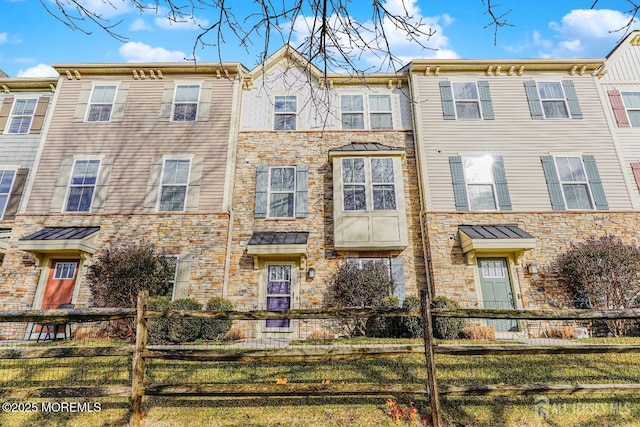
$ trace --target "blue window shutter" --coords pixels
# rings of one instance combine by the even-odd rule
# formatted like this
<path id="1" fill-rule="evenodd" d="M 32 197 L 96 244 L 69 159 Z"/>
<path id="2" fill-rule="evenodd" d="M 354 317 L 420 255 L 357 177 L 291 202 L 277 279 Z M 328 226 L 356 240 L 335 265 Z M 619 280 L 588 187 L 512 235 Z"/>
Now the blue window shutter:
<path id="1" fill-rule="evenodd" d="M 496 187 L 497 199 L 498 197 L 499 210 L 504 211 L 508 211 L 512 210 L 512 206 L 507 182 L 503 159 L 502 156 L 493 156 L 493 165 L 492 165 L 494 181 Z"/>
<path id="2" fill-rule="evenodd" d="M 450 82 L 446 81 L 440 81 L 440 87 L 441 99 L 443 111 L 443 116 L 445 120 L 455 120 L 455 109 L 452 90 Z"/>
<path id="3" fill-rule="evenodd" d="M 456 210 L 461 211 L 469 211 L 469 206 L 464 175 L 464 170 L 461 156 L 450 156 L 449 160 L 454 194 Z"/>
<path id="4" fill-rule="evenodd" d="M 492 102 L 490 90 L 489 83 L 488 81 L 477 81 L 483 117 L 484 120 L 493 120 L 495 119 Z"/>
<path id="5" fill-rule="evenodd" d="M 589 183 L 596 207 L 599 210 L 608 210 L 609 208 L 595 159 L 593 155 L 583 155 L 582 157 Z"/>
<path id="6" fill-rule="evenodd" d="M 524 82 L 525 90 L 529 106 L 532 119 L 544 119 L 543 112 L 537 88 L 536 81 L 528 80 Z"/>
<path id="7" fill-rule="evenodd" d="M 391 277 L 393 281 L 394 287 L 393 295 L 399 298 L 400 307 L 402 305 L 406 296 L 403 260 L 399 258 L 391 258 Z"/>
<path id="8" fill-rule="evenodd" d="M 541 160 L 550 197 L 552 208 L 554 210 L 566 210 L 560 182 L 556 171 L 554 158 L 551 156 L 541 156 Z"/>
<path id="9" fill-rule="evenodd" d="M 267 214 L 267 200 L 268 178 L 268 173 L 269 169 L 267 165 L 257 165 L 256 184 L 255 208 L 254 217 L 257 218 L 266 218 Z"/>
<path id="10" fill-rule="evenodd" d="M 295 218 L 302 218 L 307 217 L 308 213 L 308 165 L 298 165 L 296 168 L 296 185 L 295 208 Z"/>
<path id="11" fill-rule="evenodd" d="M 575 89 L 574 82 L 571 80 L 564 80 L 562 82 L 569 108 L 572 119 L 582 119 L 583 115 L 579 104 L 577 95 Z"/>

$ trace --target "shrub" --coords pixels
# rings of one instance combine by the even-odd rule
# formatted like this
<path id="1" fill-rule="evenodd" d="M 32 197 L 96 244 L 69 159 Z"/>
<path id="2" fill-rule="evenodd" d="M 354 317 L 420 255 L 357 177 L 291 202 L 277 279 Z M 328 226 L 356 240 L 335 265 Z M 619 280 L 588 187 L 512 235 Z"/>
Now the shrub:
<path id="1" fill-rule="evenodd" d="M 568 339 L 572 338 L 576 335 L 576 331 L 574 326 L 563 326 L 559 327 L 551 328 L 547 331 L 547 336 L 550 338 Z"/>
<path id="2" fill-rule="evenodd" d="M 560 280 L 566 284 L 573 296 L 575 305 L 579 308 L 612 309 L 634 308 L 639 305 L 638 296 L 640 292 L 640 248 L 632 244 L 625 244 L 619 237 L 611 236 L 602 236 L 598 238 L 593 236 L 588 238 L 586 242 L 571 245 L 570 249 L 565 253 L 559 256 L 556 261 Z M 614 337 L 623 334 L 625 330 L 625 320 L 609 320 L 605 322 Z"/>
<path id="3" fill-rule="evenodd" d="M 463 338 L 473 340 L 482 340 L 495 341 L 495 326 L 491 325 L 492 326 L 480 326 L 466 327 L 462 330 L 461 335 Z"/>
<path id="4" fill-rule="evenodd" d="M 222 339 L 232 326 L 232 320 L 214 319 L 203 319 L 202 324 L 201 337 L 205 340 L 209 340 L 216 341 Z M 209 311 L 232 311 L 234 308 L 233 303 L 229 300 L 217 297 L 213 297 L 208 300 L 205 309 Z"/>
<path id="5" fill-rule="evenodd" d="M 237 341 L 241 340 L 246 339 L 246 335 L 239 329 L 235 328 L 232 328 L 227 332 L 223 338 L 224 341 Z"/>
<path id="6" fill-rule="evenodd" d="M 417 316 L 402 316 L 400 319 L 400 328 L 402 337 L 413 338 L 423 338 L 424 334 L 424 331 L 421 317 Z M 402 308 L 406 310 L 415 309 L 421 309 L 421 304 L 419 296 L 407 296 L 403 302 Z"/>
<path id="7" fill-rule="evenodd" d="M 155 344 L 164 343 L 168 341 L 168 327 L 169 319 L 165 317 L 161 318 L 150 319 L 148 325 L 148 343 Z M 170 305 L 170 298 L 165 296 L 161 296 L 159 297 L 150 297 L 147 307 L 151 311 L 164 311 L 169 309 Z"/>
<path id="8" fill-rule="evenodd" d="M 168 337 L 171 342 L 190 342 L 200 337 L 202 319 L 197 318 L 170 318 L 168 324 Z M 179 299 L 172 301 L 169 305 L 169 310 L 202 310 L 202 304 L 191 298 L 187 298 L 185 299 Z"/>
<path id="9" fill-rule="evenodd" d="M 443 317 L 433 317 L 433 334 L 435 338 L 444 339 L 455 339 L 459 337 L 460 333 L 466 325 L 465 320 L 461 318 Z M 443 296 L 440 296 L 433 299 L 431 306 L 432 309 L 458 309 L 460 308 L 458 303 Z"/>
<path id="10" fill-rule="evenodd" d="M 373 316 L 368 318 L 366 324 L 366 336 L 384 338 L 392 338 L 398 336 L 398 332 L 399 318 L 395 317 L 379 316 Z M 399 308 L 399 300 L 397 296 L 389 295 L 382 299 L 379 306 L 383 308 Z"/>
<path id="11" fill-rule="evenodd" d="M 105 251 L 93 259 L 87 274 L 87 282 L 93 297 L 94 305 L 98 307 L 118 307 L 127 308 L 136 306 L 138 293 L 143 290 L 148 290 L 151 296 L 166 295 L 171 289 L 171 282 L 174 272 L 174 268 L 166 257 L 157 254 L 153 245 L 147 244 L 136 245 L 131 244 L 120 247 L 114 247 Z M 134 319 L 125 319 L 109 323 L 108 333 L 110 337 L 132 341 L 135 337 Z"/>

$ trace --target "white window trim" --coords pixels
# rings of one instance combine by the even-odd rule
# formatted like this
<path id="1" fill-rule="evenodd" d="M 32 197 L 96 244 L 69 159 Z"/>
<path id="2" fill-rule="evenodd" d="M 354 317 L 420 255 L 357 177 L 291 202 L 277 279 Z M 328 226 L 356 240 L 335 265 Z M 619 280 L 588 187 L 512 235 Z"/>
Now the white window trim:
<path id="1" fill-rule="evenodd" d="M 477 81 L 451 81 L 451 89 L 452 97 L 454 105 L 454 111 L 456 120 L 484 120 L 482 106 L 480 99 L 480 93 Z M 456 100 L 454 86 L 456 84 L 470 84 L 468 83 L 474 84 L 476 88 L 476 92 L 479 96 L 475 100 L 465 99 Z M 462 118 L 458 116 L 457 107 L 457 102 L 466 103 L 470 103 L 474 102 L 477 104 L 479 112 L 479 118 Z"/>
<path id="2" fill-rule="evenodd" d="M 63 213 L 90 213 L 93 206 L 93 200 L 94 202 L 97 187 L 100 177 L 101 170 L 102 168 L 103 156 L 95 157 L 97 156 L 87 156 L 82 155 L 78 156 L 74 156 L 65 194 L 65 197 L 62 210 Z M 99 163 L 98 168 L 96 175 L 96 182 L 93 187 L 94 187 L 88 211 L 67 211 L 69 201 L 69 197 L 72 185 L 72 181 L 77 161 L 91 161 L 96 159 Z"/>
<path id="3" fill-rule="evenodd" d="M 577 211 L 584 210 L 584 208 L 570 208 L 567 202 L 564 189 L 564 184 L 586 184 L 587 191 L 591 207 L 588 209 L 592 210 L 595 209 L 595 204 L 591 188 L 582 156 L 578 154 L 553 154 L 554 161 L 554 165 L 560 186 L 566 210 L 575 210 Z M 557 160 L 558 157 L 571 157 L 579 159 L 586 179 L 586 181 L 562 181 L 561 175 L 558 167 Z"/>
<path id="4" fill-rule="evenodd" d="M 342 157 L 340 160 L 341 170 L 341 174 L 340 178 L 341 182 L 341 194 L 342 212 L 398 212 L 397 176 L 397 169 L 394 161 L 394 157 L 385 156 L 381 157 L 374 156 L 366 157 L 358 156 L 360 157 Z M 349 183 L 346 185 L 363 185 L 365 188 L 365 210 L 346 210 L 344 204 L 344 188 L 345 184 L 342 176 L 344 169 L 344 160 L 351 160 L 354 159 L 364 159 L 365 175 L 365 183 Z M 374 210 L 373 189 L 374 185 L 392 185 L 394 188 L 394 194 L 396 209 L 392 210 L 387 209 L 383 210 Z M 390 159 L 392 163 L 394 180 L 393 183 L 373 183 L 371 161 L 373 159 Z"/>
<path id="5" fill-rule="evenodd" d="M 113 112 L 115 106 L 115 102 L 118 95 L 119 84 L 114 82 L 106 82 L 102 83 L 95 83 L 92 85 L 91 92 L 89 98 L 87 102 L 87 108 L 86 108 L 84 121 L 91 123 L 110 123 L 112 118 Z M 107 105 L 107 103 L 92 103 L 92 97 L 96 86 L 115 86 L 115 90 L 113 100 L 111 103 L 111 111 L 109 115 L 109 120 L 105 121 L 89 121 L 88 119 L 90 114 L 91 106 L 94 105 Z"/>
<path id="6" fill-rule="evenodd" d="M 35 116 L 35 113 L 38 107 L 38 97 L 18 97 L 14 98 L 10 113 L 4 131 L 5 134 L 16 135 L 25 135 L 30 133 L 30 130 L 33 124 L 33 120 Z M 17 117 L 28 117 L 25 115 L 15 115 L 15 108 L 18 100 L 30 100 L 35 98 L 36 103 L 33 114 L 30 115 L 31 119 L 28 128 L 26 132 L 17 132 L 13 133 L 9 132 L 14 118 Z"/>
<path id="7" fill-rule="evenodd" d="M 393 93 L 373 93 L 371 94 L 367 94 L 366 98 L 367 100 L 365 108 L 367 108 L 368 112 L 367 117 L 369 121 L 368 129 L 378 131 L 393 130 L 395 127 L 395 123 L 393 101 Z M 387 129 L 371 129 L 371 114 L 391 114 L 391 128 Z M 371 109 L 370 98 L 372 96 L 388 96 L 390 103 L 390 110 L 386 111 L 382 110 L 375 110 L 375 111 Z"/>
<path id="8" fill-rule="evenodd" d="M 199 86 L 198 93 L 198 97 L 196 101 L 196 106 L 195 119 L 193 122 L 198 122 L 198 115 L 200 108 L 200 100 L 202 92 L 203 82 L 176 82 L 174 88 L 171 112 L 170 119 L 173 122 L 192 122 L 193 121 L 180 120 L 176 120 L 174 119 L 176 103 L 176 97 L 179 86 Z"/>
<path id="9" fill-rule="evenodd" d="M 471 156 L 462 156 L 463 168 L 463 172 L 465 180 L 465 185 L 467 201 L 470 210 L 474 211 L 483 212 L 494 212 L 499 211 L 499 201 L 498 201 L 496 188 L 495 179 L 493 172 L 493 166 L 490 170 L 492 181 L 490 182 L 479 182 L 473 183 L 469 182 L 467 175 L 466 169 L 464 166 L 465 159 L 470 159 L 482 157 L 482 155 L 478 156 Z M 486 185 L 491 184 L 493 197 L 495 208 L 493 209 L 474 209 L 471 205 L 471 200 L 469 194 L 469 186 L 478 185 Z M 491 157 L 494 162 L 495 160 L 492 155 Z"/>
<path id="10" fill-rule="evenodd" d="M 186 212 L 186 209 L 189 192 L 193 162 L 193 156 L 191 155 L 189 156 L 177 156 L 173 157 L 164 156 L 162 160 L 162 169 L 159 181 L 158 194 L 156 202 L 156 212 L 169 213 L 173 213 Z M 189 169 L 185 186 L 186 187 L 184 204 L 182 210 L 176 211 L 166 211 L 160 210 L 160 205 L 162 194 L 163 183 L 162 182 L 164 177 L 166 162 L 168 160 L 189 160 Z"/>
<path id="11" fill-rule="evenodd" d="M 563 120 L 571 117 L 571 111 L 570 111 L 564 87 L 561 81 L 550 81 L 547 80 L 543 81 L 536 81 L 536 90 L 538 91 L 538 95 L 541 109 L 545 120 Z M 567 115 L 566 117 L 547 117 L 545 112 L 544 105 L 544 101 L 563 101 Z M 543 98 L 540 89 L 540 83 L 558 83 L 563 94 L 563 98 Z"/>
<path id="12" fill-rule="evenodd" d="M 2 166 L 1 168 L 0 166 L 0 171 L 12 171 L 15 173 L 14 174 L 8 193 L 6 193 L 7 196 L 7 201 L 4 206 L 0 211 L 0 220 L 4 219 L 5 211 L 6 213 L 6 208 L 9 203 L 12 191 L 13 191 L 13 187 L 15 184 L 15 182 L 17 174 L 19 168 L 17 167 L 8 167 Z"/>
<path id="13" fill-rule="evenodd" d="M 366 93 L 360 92 L 351 92 L 339 93 L 337 104 L 339 107 L 340 112 L 338 120 L 340 124 L 340 129 L 350 131 L 360 131 L 364 130 L 381 131 L 390 131 L 396 129 L 396 124 L 398 121 L 396 115 L 396 110 L 394 103 L 395 98 L 393 92 L 382 91 L 384 92 Z M 343 126 L 342 116 L 343 112 L 342 107 L 342 96 L 363 96 L 363 108 L 362 112 L 363 116 L 363 129 L 345 129 Z M 390 113 L 391 117 L 392 127 L 389 129 L 379 129 L 371 130 L 371 113 Z M 390 97 L 391 111 L 372 111 L 370 107 L 369 96 L 371 95 L 383 95 Z M 351 114 L 358 114 L 358 111 L 344 111 L 344 113 Z"/>
<path id="14" fill-rule="evenodd" d="M 283 94 L 273 94 L 273 114 L 272 118 L 273 122 L 272 125 L 272 129 L 276 131 L 291 131 L 298 130 L 299 126 L 299 115 L 300 111 L 298 99 L 297 95 L 286 94 L 282 93 Z M 276 112 L 276 97 L 294 97 L 296 100 L 296 112 Z M 276 129 L 275 126 L 276 121 L 275 120 L 276 116 L 281 115 L 291 115 L 295 115 L 295 129 L 292 130 L 288 129 Z"/>
<path id="15" fill-rule="evenodd" d="M 296 203 L 297 173 L 297 166 L 285 165 L 287 166 L 270 166 L 268 171 L 267 182 L 267 218 L 284 219 L 296 219 L 296 214 L 295 209 Z M 271 174 L 273 169 L 277 169 L 279 168 L 283 169 L 285 168 L 289 168 L 293 169 L 294 177 L 293 191 L 271 191 Z M 287 194 L 289 193 L 293 194 L 293 212 L 292 216 L 281 217 L 279 216 L 272 216 L 271 213 L 271 198 L 270 200 L 272 194 Z"/>
<path id="16" fill-rule="evenodd" d="M 172 302 L 175 298 L 176 288 L 177 282 L 179 265 L 179 261 L 180 255 L 178 254 L 168 254 L 163 256 L 166 258 L 173 258 L 175 261 L 175 265 L 174 276 L 172 281 L 172 285 L 171 300 Z"/>
<path id="17" fill-rule="evenodd" d="M 56 264 L 56 269 L 54 270 L 53 279 L 64 280 L 73 280 L 77 274 L 78 264 L 80 264 L 76 261 L 57 261 Z M 73 275 L 70 277 L 62 277 L 58 276 L 58 266 L 63 266 L 65 265 L 73 265 Z M 61 270 L 64 271 L 64 269 Z"/>
<path id="18" fill-rule="evenodd" d="M 635 108 L 627 107 L 627 106 L 624 100 L 624 93 L 628 93 L 637 94 L 640 96 L 640 91 L 626 90 L 620 90 L 620 96 L 625 107 L 625 113 L 627 116 L 627 120 L 629 124 L 630 127 L 634 127 L 632 124 L 629 114 L 629 111 L 636 111 L 640 112 L 640 107 Z"/>

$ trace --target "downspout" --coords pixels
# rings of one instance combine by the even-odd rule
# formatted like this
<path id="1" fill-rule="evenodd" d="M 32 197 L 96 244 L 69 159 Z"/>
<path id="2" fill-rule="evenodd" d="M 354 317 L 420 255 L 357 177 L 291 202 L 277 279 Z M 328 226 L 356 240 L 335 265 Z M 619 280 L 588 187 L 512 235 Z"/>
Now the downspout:
<path id="1" fill-rule="evenodd" d="M 423 174 L 426 175 L 425 167 L 423 163 L 422 154 L 422 146 L 420 141 L 422 125 L 418 111 L 418 104 L 419 100 L 414 98 L 416 81 L 413 77 L 412 64 L 408 67 L 409 92 L 410 106 L 412 114 L 414 138 L 414 142 L 416 157 L 417 174 L 420 203 L 420 229 L 423 253 L 423 257 L 425 264 L 426 281 L 428 294 L 430 298 L 435 297 L 431 281 L 431 269 L 427 246 L 427 234 L 425 221 L 426 201 L 425 193 L 426 189 L 426 182 L 423 178 Z"/>
<path id="2" fill-rule="evenodd" d="M 227 171 L 225 175 L 225 203 L 228 214 L 228 223 L 226 249 L 225 258 L 223 279 L 222 298 L 227 298 L 228 294 L 228 289 L 230 269 L 233 225 L 235 217 L 233 207 L 233 193 L 235 186 L 235 173 L 237 158 L 237 144 L 241 118 L 239 115 L 242 92 L 241 88 L 243 75 L 241 66 L 238 66 L 234 91 L 230 118 L 231 122 L 229 140 L 227 162 Z"/>

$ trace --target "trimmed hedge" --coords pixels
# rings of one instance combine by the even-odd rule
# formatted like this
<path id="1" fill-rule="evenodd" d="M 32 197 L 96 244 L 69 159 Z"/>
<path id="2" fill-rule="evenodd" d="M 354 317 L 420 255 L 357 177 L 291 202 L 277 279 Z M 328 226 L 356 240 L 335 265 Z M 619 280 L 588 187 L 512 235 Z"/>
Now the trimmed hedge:
<path id="1" fill-rule="evenodd" d="M 433 317 L 433 334 L 435 338 L 442 339 L 457 339 L 466 325 L 466 321 L 462 318 L 440 317 Z M 443 296 L 440 296 L 433 299 L 431 303 L 431 309 L 459 309 L 460 307 L 458 303 Z"/>
<path id="2" fill-rule="evenodd" d="M 154 319 L 149 319 L 148 328 L 148 342 L 152 344 L 166 343 L 168 340 L 168 328 L 169 318 L 156 318 Z M 153 311 L 164 311 L 169 309 L 171 301 L 169 297 L 162 296 L 158 297 L 149 297 L 148 310 Z"/>
<path id="3" fill-rule="evenodd" d="M 417 316 L 400 316 L 400 328 L 402 332 L 402 337 L 409 338 L 423 338 L 424 335 L 424 331 L 421 317 Z M 407 310 L 414 309 L 421 310 L 421 304 L 419 296 L 407 296 L 403 303 L 402 308 Z"/>
<path id="4" fill-rule="evenodd" d="M 183 319 L 175 318 L 170 318 L 168 324 L 168 339 L 173 342 L 186 342 L 193 341 L 200 337 L 202 319 L 196 318 L 187 318 Z M 186 299 L 179 299 L 172 301 L 169 305 L 169 309 L 174 310 L 202 310 L 202 304 L 191 298 Z"/>
<path id="5" fill-rule="evenodd" d="M 205 340 L 214 341 L 221 340 L 232 327 L 232 320 L 214 319 L 202 319 L 201 338 Z M 234 307 L 233 303 L 227 299 L 216 297 L 212 297 L 207 302 L 205 310 L 210 311 L 232 311 Z"/>

